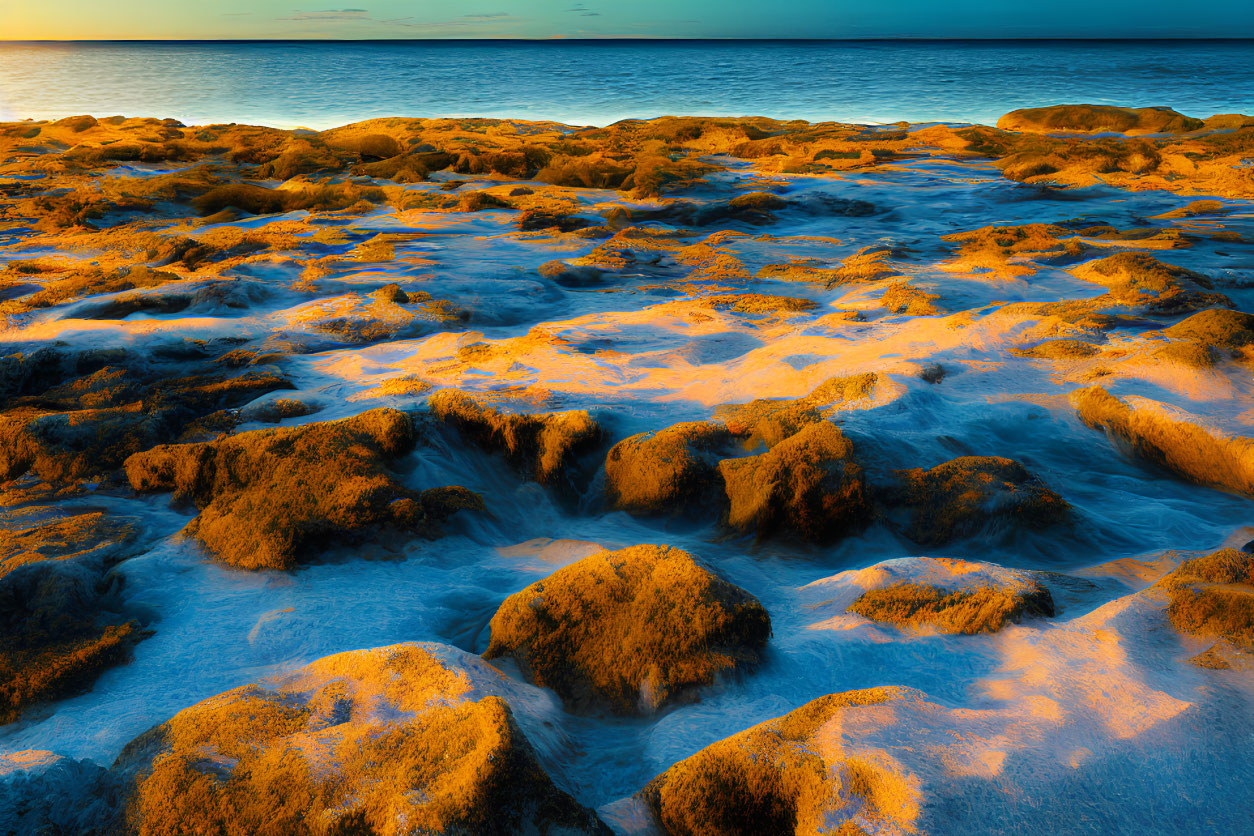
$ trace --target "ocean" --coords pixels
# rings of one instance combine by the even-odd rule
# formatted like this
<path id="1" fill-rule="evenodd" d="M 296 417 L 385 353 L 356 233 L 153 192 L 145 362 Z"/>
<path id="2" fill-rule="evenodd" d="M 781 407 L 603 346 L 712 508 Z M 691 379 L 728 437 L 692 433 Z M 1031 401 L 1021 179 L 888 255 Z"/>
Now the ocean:
<path id="1" fill-rule="evenodd" d="M 86 42 L 0 44 L 0 120 L 57 118 L 84 113 L 169 116 L 189 124 L 237 122 L 320 129 L 378 116 L 483 116 L 601 125 L 624 119 L 674 114 L 719 116 L 756 115 L 792 119 L 887 123 L 901 120 L 992 123 L 1007 110 L 1058 103 L 1102 103 L 1135 106 L 1168 106 L 1190 115 L 1254 111 L 1254 41 L 633 41 Z"/>

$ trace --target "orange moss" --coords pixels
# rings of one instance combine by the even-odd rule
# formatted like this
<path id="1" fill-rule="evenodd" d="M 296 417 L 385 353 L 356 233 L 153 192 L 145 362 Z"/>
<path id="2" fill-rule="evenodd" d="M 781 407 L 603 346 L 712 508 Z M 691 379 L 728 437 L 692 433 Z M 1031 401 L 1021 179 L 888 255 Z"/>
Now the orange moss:
<path id="1" fill-rule="evenodd" d="M 888 767 L 860 758 L 836 755 L 816 739 L 824 726 L 873 707 L 905 698 L 899 689 L 881 688 L 830 695 L 814 700 L 782 718 L 764 723 L 711 745 L 672 766 L 638 793 L 670 836 L 748 836 L 765 833 L 810 836 L 833 831 L 843 834 L 862 832 L 861 824 L 875 832 L 895 833 L 912 832 L 918 815 L 918 793 L 912 779 Z"/>
<path id="2" fill-rule="evenodd" d="M 768 452 L 753 457 L 726 459 L 718 464 L 729 501 L 728 525 L 741 532 L 756 532 L 759 537 L 783 530 L 809 540 L 827 540 L 865 524 L 871 516 L 864 475 L 853 457 L 853 446 L 832 423 L 820 419 L 773 446 Z"/>
<path id="3" fill-rule="evenodd" d="M 506 415 L 491 407 L 481 405 L 467 394 L 452 389 L 433 394 L 428 400 L 428 409 L 433 416 L 460 429 L 464 435 L 485 449 L 502 451 L 511 462 L 525 471 L 530 477 L 543 484 L 553 483 L 572 462 L 574 458 L 596 446 L 604 435 L 600 426 L 586 411 L 576 411 L 535 415 L 521 414 Z"/>
<path id="4" fill-rule="evenodd" d="M 569 706 L 580 708 L 605 704 L 617 713 L 653 712 L 667 703 L 688 698 L 694 688 L 712 683 L 717 675 L 755 663 L 770 634 L 770 617 L 754 597 L 714 575 L 682 550 L 658 546 L 636 546 L 614 552 L 601 552 L 562 569 L 508 598 L 491 620 L 491 641 L 485 659 L 510 654 L 533 683 L 554 689 Z"/>
<path id="5" fill-rule="evenodd" d="M 415 437 L 411 418 L 396 410 L 379 409 L 348 419 L 287 428 L 250 431 L 212 442 L 161 446 L 128 458 L 124 466 L 131 485 L 137 491 L 174 491 L 176 501 L 192 501 L 202 512 L 185 529 L 222 560 L 241 569 L 291 568 L 308 548 L 331 537 L 359 533 L 386 524 L 429 530 L 437 516 L 425 497 L 401 486 L 384 466 L 413 449 Z"/>
<path id="6" fill-rule="evenodd" d="M 1128 444 L 1134 453 L 1152 463 L 1169 469 L 1189 480 L 1202 485 L 1254 496 L 1254 440 L 1238 437 L 1227 438 L 1194 424 L 1173 418 L 1157 410 L 1130 406 L 1100 387 L 1095 386 L 1073 392 L 1070 398 L 1079 418 L 1089 427 L 1102 430 Z"/>
<path id="7" fill-rule="evenodd" d="M 882 306 L 894 314 L 913 316 L 928 316 L 938 314 L 939 310 L 934 303 L 939 298 L 938 294 L 933 294 L 902 281 L 895 281 L 888 286 L 880 300 Z"/>
<path id="8" fill-rule="evenodd" d="M 1213 286 L 1206 276 L 1177 266 L 1164 263 L 1145 253 L 1124 252 L 1082 265 L 1073 271 L 1077 277 L 1108 288 L 1112 299 L 1119 304 L 1134 307 L 1143 307 L 1149 312 L 1165 314 L 1185 313 L 1216 305 L 1233 307 L 1233 303 L 1221 294 L 1207 292 Z"/>
<path id="9" fill-rule="evenodd" d="M 731 433 L 742 438 L 745 447 L 750 450 L 763 443 L 769 448 L 798 432 L 808 424 L 816 422 L 835 410 L 828 407 L 869 398 L 879 379 L 876 373 L 866 373 L 857 375 L 828 379 L 805 397 L 797 399 L 758 399 L 746 404 L 723 404 L 716 407 L 712 417 L 725 423 Z"/>
<path id="10" fill-rule="evenodd" d="M 118 761 L 136 774 L 127 812 L 129 829 L 140 836 L 164 836 L 177 833 L 264 834 L 271 836 L 347 836 L 354 833 L 393 836 L 414 832 L 483 834 L 528 831 L 609 834 L 601 821 L 552 784 L 504 701 L 495 696 L 469 701 L 467 678 L 418 646 L 397 647 L 335 655 L 309 666 L 267 690 L 250 685 L 200 703 L 134 741 Z"/>
<path id="11" fill-rule="evenodd" d="M 1167 107 L 1143 108 L 1131 108 L 1102 105 L 1061 105 L 1017 110 L 1000 117 L 996 128 L 1009 131 L 1034 132 L 1048 132 L 1069 131 L 1086 133 L 1105 132 L 1125 133 L 1130 135 L 1160 133 L 1184 133 L 1201 129 L 1204 125 L 1202 120 L 1184 116 Z"/>
<path id="12" fill-rule="evenodd" d="M 1017 461 L 996 457 L 960 457 L 927 470 L 919 468 L 897 472 L 903 483 L 893 499 L 913 511 L 905 533 L 911 539 L 922 544 L 938 544 L 970 535 L 990 523 L 1001 521 L 1037 529 L 1060 523 L 1069 517 L 1069 505 Z"/>
<path id="13" fill-rule="evenodd" d="M 640 513 L 675 513 L 691 507 L 716 501 L 722 492 L 716 463 L 723 453 L 729 451 L 733 436 L 724 425 L 710 422 L 686 422 L 652 433 L 642 433 L 620 441 L 609 452 L 605 460 L 607 497 L 610 507 Z"/>
<path id="14" fill-rule="evenodd" d="M 1229 548 L 1202 557 L 1186 560 L 1174 571 L 1156 583 L 1171 595 L 1166 614 L 1177 631 L 1198 637 L 1225 640 L 1243 652 L 1254 653 L 1254 554 Z"/>
<path id="15" fill-rule="evenodd" d="M 912 628 L 927 625 L 946 633 L 970 634 L 999 632 L 1008 622 L 1018 622 L 1024 617 L 1052 617 L 1055 611 L 1052 597 L 1047 589 L 1033 580 L 1014 587 L 990 587 L 951 589 L 927 585 L 902 583 L 887 588 L 867 590 L 847 609 L 868 619 Z"/>
<path id="16" fill-rule="evenodd" d="M 962 243 L 957 253 L 956 265 L 965 271 L 986 270 L 1007 278 L 1021 277 L 1034 273 L 1037 268 L 1028 261 L 1054 260 L 1077 257 L 1088 250 L 1088 246 L 1071 235 L 1064 239 L 1069 232 L 1060 226 L 1042 224 L 1030 224 L 1017 226 L 989 226 L 973 231 L 942 236 L 943 240 Z"/>
<path id="17" fill-rule="evenodd" d="M 1101 354 L 1102 350 L 1100 346 L 1078 340 L 1061 339 L 1043 342 L 1027 349 L 1017 349 L 1011 352 L 1019 356 L 1044 359 L 1067 360 L 1085 359 Z"/>

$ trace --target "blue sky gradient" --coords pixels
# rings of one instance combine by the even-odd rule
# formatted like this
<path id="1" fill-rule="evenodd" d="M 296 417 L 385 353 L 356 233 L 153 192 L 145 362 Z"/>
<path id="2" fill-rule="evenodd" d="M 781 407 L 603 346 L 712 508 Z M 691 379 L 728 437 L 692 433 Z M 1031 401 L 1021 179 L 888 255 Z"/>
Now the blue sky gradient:
<path id="1" fill-rule="evenodd" d="M 1216 0 L 1192 4 L 1151 0 L 867 0 L 777 0 L 767 3 L 712 0 L 485 0 L 468 3 L 425 0 L 340 0 L 353 5 L 340 7 L 301 0 L 60 0 L 56 2 L 0 0 L 0 37 L 10 40 L 292 38 L 603 38 L 615 37 L 716 38 L 1002 38 L 1254 37 L 1254 0 Z"/>

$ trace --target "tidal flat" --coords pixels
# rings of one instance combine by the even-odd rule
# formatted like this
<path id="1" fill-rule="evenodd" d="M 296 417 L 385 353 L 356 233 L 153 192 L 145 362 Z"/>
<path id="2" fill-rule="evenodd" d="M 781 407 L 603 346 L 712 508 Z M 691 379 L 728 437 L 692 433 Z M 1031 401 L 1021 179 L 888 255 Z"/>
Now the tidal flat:
<path id="1" fill-rule="evenodd" d="M 669 116 L 593 127 L 503 119 L 374 119 L 321 131 L 110 116 L 0 125 L 0 833 L 179 834 L 619 833 L 652 834 L 1249 833 L 1254 761 L 1254 117 L 1078 104 L 1009 112 L 996 125 L 867 124 Z"/>

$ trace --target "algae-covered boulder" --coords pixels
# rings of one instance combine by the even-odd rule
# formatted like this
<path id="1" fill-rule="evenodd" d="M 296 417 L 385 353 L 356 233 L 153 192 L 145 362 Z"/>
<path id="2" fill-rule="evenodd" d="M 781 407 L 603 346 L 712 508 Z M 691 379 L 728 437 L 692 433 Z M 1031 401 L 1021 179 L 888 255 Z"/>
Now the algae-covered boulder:
<path id="1" fill-rule="evenodd" d="M 12 399 L 0 417 L 0 482 L 16 478 L 30 471 L 49 482 L 68 483 L 107 476 L 121 467 L 128 456 L 179 437 L 199 420 L 215 413 L 223 414 L 263 394 L 292 386 L 286 378 L 269 372 L 250 372 L 233 377 L 198 375 L 153 379 L 119 367 L 108 366 L 61 382 L 37 395 Z"/>
<path id="2" fill-rule="evenodd" d="M 1031 573 L 967 561 L 920 559 L 912 563 L 891 561 L 871 568 L 864 576 L 869 586 L 846 610 L 870 620 L 910 628 L 928 627 L 944 633 L 964 634 L 995 633 L 1010 623 L 1016 623 L 1027 617 L 1051 617 L 1056 613 L 1051 593 Z M 893 571 L 898 565 L 922 571 Z"/>
<path id="3" fill-rule="evenodd" d="M 330 834 L 499 834 L 514 833 L 609 834 L 597 817 L 556 786 L 541 766 L 516 717 L 520 688 L 476 658 L 445 646 L 412 644 L 343 653 L 327 657 L 270 683 L 237 688 L 189 708 L 130 743 L 113 769 L 132 780 L 126 819 L 129 831 L 140 836 L 181 833 Z"/>
<path id="4" fill-rule="evenodd" d="M 1032 133 L 1072 132 L 1079 133 L 1103 133 L 1110 132 L 1137 135 L 1160 133 L 1184 133 L 1202 129 L 1205 123 L 1201 120 L 1185 116 L 1167 107 L 1133 108 L 1102 105 L 1077 104 L 1073 105 L 1060 105 L 1016 110 L 1002 116 L 995 126 L 1001 130 Z"/>
<path id="5" fill-rule="evenodd" d="M 989 563 L 950 558 L 911 557 L 886 560 L 861 569 L 846 571 L 805 586 L 805 596 L 813 598 L 812 611 L 816 619 L 849 619 L 848 612 L 875 622 L 906 629 L 958 634 L 993 633 L 1026 618 L 1051 617 L 1056 613 L 1052 596 L 1035 573 Z"/>
<path id="6" fill-rule="evenodd" d="M 605 463 L 607 496 L 611 507 L 639 513 L 672 513 L 696 506 L 721 502 L 723 490 L 716 462 L 732 451 L 733 435 L 724 424 L 709 422 L 684 422 L 654 433 L 642 433 L 620 441 L 608 452 Z"/>
<path id="7" fill-rule="evenodd" d="M 715 409 L 714 418 L 724 422 L 732 433 L 742 438 L 745 446 L 751 449 L 761 443 L 769 448 L 790 437 L 806 426 L 821 420 L 837 406 L 870 398 L 880 378 L 874 372 L 849 376 L 829 378 L 804 397 L 796 399 L 759 399 L 743 404 L 722 404 Z"/>
<path id="8" fill-rule="evenodd" d="M 884 756 L 854 754 L 841 747 L 841 725 L 892 723 L 892 706 L 910 698 L 910 692 L 897 688 L 876 688 L 828 695 L 808 703 L 781 718 L 765 722 L 709 746 L 670 767 L 641 790 L 638 796 L 652 812 L 663 831 L 671 836 L 755 836 L 759 834 L 903 834 L 915 832 L 920 800 L 917 779 Z"/>
<path id="9" fill-rule="evenodd" d="M 1211 280 L 1203 274 L 1161 261 L 1145 253 L 1124 252 L 1082 264 L 1072 271 L 1077 277 L 1108 289 L 1110 298 L 1117 304 L 1142 309 L 1149 313 L 1172 315 L 1187 313 L 1215 306 L 1234 307 L 1232 301 L 1222 294 L 1213 292 Z"/>
<path id="10" fill-rule="evenodd" d="M 767 612 L 753 596 L 713 574 L 686 552 L 670 547 L 645 545 L 595 554 L 564 568 L 506 599 L 491 621 L 491 640 L 486 659 L 510 654 L 533 683 L 554 689 L 573 708 L 605 706 L 621 714 L 650 713 L 666 703 L 689 698 L 697 687 L 711 684 L 717 676 L 756 662 L 772 630 Z"/>
<path id="11" fill-rule="evenodd" d="M 1198 484 L 1254 496 L 1254 439 L 1224 435 L 1165 410 L 1154 402 L 1140 400 L 1132 404 L 1119 399 L 1098 385 L 1071 392 L 1070 400 L 1081 421 L 1089 427 L 1102 430 L 1128 447 L 1136 455 Z"/>
<path id="12" fill-rule="evenodd" d="M 1157 586 L 1167 591 L 1170 597 L 1167 614 L 1172 624 L 1178 631 L 1204 639 L 1217 640 L 1221 643 L 1194 661 L 1208 667 L 1229 667 L 1221 646 L 1225 643 L 1242 653 L 1254 654 L 1254 553 L 1228 547 L 1206 556 L 1184 561 L 1177 569 L 1157 582 Z"/>
<path id="13" fill-rule="evenodd" d="M 192 501 L 201 512 L 185 529 L 222 560 L 241 569 L 291 568 L 305 549 L 330 537 L 346 535 L 388 524 L 421 528 L 458 503 L 448 503 L 445 488 L 438 497 L 415 493 L 398 483 L 386 465 L 412 450 L 416 440 L 411 418 L 396 410 L 377 409 L 349 419 L 285 428 L 250 431 L 211 442 L 160 446 L 126 460 L 126 474 L 136 491 L 174 491 L 175 501 Z M 473 495 L 467 495 L 462 505 L 474 506 Z"/>
<path id="14" fill-rule="evenodd" d="M 797 535 L 804 539 L 822 541 L 863 525 L 869 520 L 871 510 L 862 469 L 854 459 L 852 443 L 829 421 L 819 419 L 759 455 L 721 460 L 719 467 L 729 502 L 728 525 L 737 531 L 754 532 L 761 536 L 781 531 Z"/>
<path id="15" fill-rule="evenodd" d="M 128 661 L 133 646 L 146 635 L 138 623 L 121 614 L 115 590 L 104 580 L 109 569 L 134 553 L 138 530 L 133 520 L 114 518 L 96 510 L 21 505 L 0 510 L 0 724 L 14 721 L 28 706 L 85 691 L 104 669 Z M 18 501 L 8 494 L 0 494 L 0 506 Z"/>
<path id="16" fill-rule="evenodd" d="M 445 390 L 430 396 L 427 409 L 438 419 L 459 428 L 463 435 L 485 449 L 502 451 L 508 460 L 537 482 L 547 484 L 556 481 L 576 457 L 596 446 L 603 436 L 600 425 L 585 411 L 533 414 L 504 414 L 494 408 L 483 405 L 464 393 L 453 390 Z"/>
<path id="17" fill-rule="evenodd" d="M 0 725 L 16 720 L 27 706 L 85 691 L 102 671 L 129 660 L 132 647 L 145 636 L 138 623 L 119 616 L 100 583 L 104 568 L 91 558 L 81 561 L 45 561 L 21 566 L 0 578 Z"/>
<path id="18" fill-rule="evenodd" d="M 1081 360 L 1091 358 L 1101 353 L 1101 347 L 1092 343 L 1071 339 L 1057 339 L 1043 342 L 1029 348 L 1016 349 L 1011 352 L 1019 356 L 1037 359 L 1066 360 Z"/>
<path id="19" fill-rule="evenodd" d="M 1209 349 L 1222 349 L 1234 357 L 1247 354 L 1249 346 L 1254 345 L 1254 315 L 1224 308 L 1215 308 L 1198 312 L 1163 330 L 1165 335 L 1174 339 L 1187 341 Z"/>
<path id="20" fill-rule="evenodd" d="M 890 501 L 909 510 L 910 516 L 905 532 L 910 539 L 922 544 L 939 544 L 975 534 L 991 525 L 1003 524 L 1034 529 L 1044 528 L 1066 519 L 1070 507 L 1063 499 L 1017 461 L 1000 457 L 968 456 L 951 460 L 927 470 L 920 468 L 898 471 L 901 482 L 899 489 L 891 492 Z"/>

